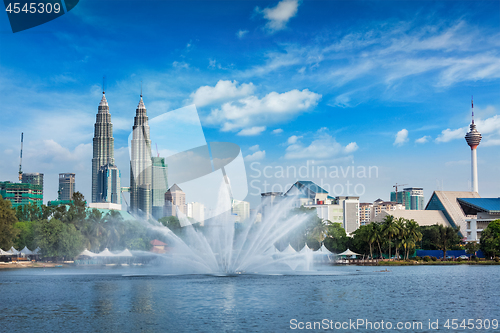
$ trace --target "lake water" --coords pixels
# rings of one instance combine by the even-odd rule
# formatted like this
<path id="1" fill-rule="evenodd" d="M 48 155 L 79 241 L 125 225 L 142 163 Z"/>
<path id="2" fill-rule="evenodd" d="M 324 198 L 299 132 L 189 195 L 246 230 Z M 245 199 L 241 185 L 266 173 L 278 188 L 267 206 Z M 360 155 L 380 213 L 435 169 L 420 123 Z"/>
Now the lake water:
<path id="1" fill-rule="evenodd" d="M 493 319 L 500 320 L 500 266 L 461 266 L 388 267 L 389 272 L 379 272 L 385 267 L 334 267 L 316 275 L 247 275 L 220 277 L 203 275 L 171 276 L 154 275 L 145 267 L 133 267 L 97 270 L 64 268 L 5 270 L 0 271 L 0 332 L 266 332 L 307 331 L 298 329 L 309 322 L 323 322 L 323 328 L 316 326 L 316 331 L 325 331 L 327 321 L 329 331 L 358 332 L 394 332 L 397 324 L 402 322 L 404 332 L 435 332 L 429 327 L 429 320 L 434 324 L 437 319 L 439 331 L 456 332 L 495 332 Z M 464 320 L 472 319 L 473 328 L 444 328 L 447 319 L 458 319 L 457 326 Z M 360 327 L 351 325 L 358 320 L 366 321 Z M 423 327 L 404 328 L 419 322 Z M 394 329 L 386 329 L 389 321 Z M 483 329 L 488 322 L 489 330 Z"/>

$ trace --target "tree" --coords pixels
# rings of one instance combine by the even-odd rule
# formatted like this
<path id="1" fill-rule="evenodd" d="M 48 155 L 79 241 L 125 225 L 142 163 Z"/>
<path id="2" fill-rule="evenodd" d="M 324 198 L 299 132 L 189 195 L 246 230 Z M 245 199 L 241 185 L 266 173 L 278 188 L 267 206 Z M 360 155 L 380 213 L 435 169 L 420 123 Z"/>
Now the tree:
<path id="1" fill-rule="evenodd" d="M 406 259 L 408 259 L 410 250 L 411 249 L 416 246 L 417 243 L 422 240 L 422 234 L 419 230 L 419 226 L 417 222 L 412 219 L 408 220 L 406 220 L 405 227 L 406 230 L 404 244 L 406 252 Z"/>
<path id="2" fill-rule="evenodd" d="M 30 203 L 26 205 L 21 205 L 17 207 L 16 212 L 16 216 L 19 222 L 20 221 L 34 221 L 40 219 L 42 215 L 42 208 L 35 204 L 31 203 Z"/>
<path id="3" fill-rule="evenodd" d="M 9 249 L 13 245 L 13 241 L 15 237 L 15 232 L 14 225 L 17 221 L 16 215 L 14 209 L 13 209 L 9 200 L 4 199 L 0 195 L 0 248 Z"/>
<path id="4" fill-rule="evenodd" d="M 35 248 L 34 243 L 34 236 L 33 225 L 37 221 L 21 221 L 15 223 L 14 226 L 17 236 L 14 242 L 17 249 L 24 249 L 22 248 L 27 247 L 32 250 L 36 249 Z"/>
<path id="5" fill-rule="evenodd" d="M 500 218 L 489 223 L 486 229 L 482 232 L 480 242 L 480 246 L 482 251 L 489 257 L 494 257 L 500 255 Z"/>
<path id="6" fill-rule="evenodd" d="M 329 223 L 327 226 L 327 233 L 324 242 L 325 246 L 331 251 L 337 253 L 345 251 L 347 247 L 348 238 L 344 229 L 340 223 Z"/>
<path id="7" fill-rule="evenodd" d="M 395 223 L 397 227 L 398 231 L 395 236 L 396 236 L 394 240 L 395 246 L 396 248 L 395 253 L 395 257 L 397 258 L 401 257 L 399 255 L 399 250 L 400 248 L 407 239 L 407 231 L 405 227 L 406 219 L 405 219 L 401 217 L 395 220 Z"/>
<path id="8" fill-rule="evenodd" d="M 74 225 L 64 223 L 61 221 L 54 218 L 47 220 L 38 221 L 35 225 L 34 231 L 35 233 L 35 242 L 41 249 L 42 254 L 47 257 L 51 257 L 60 258 L 64 257 L 69 258 L 73 258 L 79 254 L 83 249 L 84 243 L 83 237 Z"/>
<path id="9" fill-rule="evenodd" d="M 92 209 L 89 213 L 85 223 L 81 225 L 80 231 L 84 237 L 84 244 L 86 248 L 92 251 L 99 251 L 102 243 L 107 235 L 107 231 L 104 225 L 104 220 L 100 211 L 96 209 Z"/>
<path id="10" fill-rule="evenodd" d="M 389 258 L 391 258 L 391 242 L 393 237 L 398 234 L 399 230 L 394 217 L 391 215 L 389 215 L 384 218 L 382 226 L 383 232 L 383 233 L 387 238 L 388 236 L 389 248 Z"/>
<path id="11" fill-rule="evenodd" d="M 363 244 L 368 244 L 370 253 L 370 258 L 374 258 L 373 257 L 372 245 L 375 240 L 374 239 L 372 230 L 373 228 L 373 223 L 369 223 L 371 224 L 361 226 L 353 233 L 354 235 L 353 243 L 355 244 L 359 243 Z M 358 245 L 357 247 L 358 249 L 362 247 Z"/>
<path id="12" fill-rule="evenodd" d="M 467 253 L 472 255 L 476 255 L 476 253 L 479 249 L 480 248 L 478 243 L 475 241 L 471 241 L 466 243 L 465 248 Z"/>
<path id="13" fill-rule="evenodd" d="M 163 217 L 158 220 L 158 221 L 175 233 L 179 232 L 181 228 L 179 219 L 175 216 L 169 216 L 167 217 Z"/>
<path id="14" fill-rule="evenodd" d="M 79 230 L 84 227 L 84 222 L 87 216 L 86 203 L 83 195 L 79 192 L 75 192 L 73 195 L 73 201 L 68 208 L 64 205 L 61 205 L 55 208 L 54 212 L 53 217 L 65 223 L 70 223 L 74 225 Z"/>
<path id="15" fill-rule="evenodd" d="M 434 230 L 433 239 L 435 246 L 439 249 L 443 251 L 443 259 L 446 259 L 446 251 L 452 246 L 460 242 L 461 239 L 458 233 L 459 230 L 449 226 L 438 225 Z"/>

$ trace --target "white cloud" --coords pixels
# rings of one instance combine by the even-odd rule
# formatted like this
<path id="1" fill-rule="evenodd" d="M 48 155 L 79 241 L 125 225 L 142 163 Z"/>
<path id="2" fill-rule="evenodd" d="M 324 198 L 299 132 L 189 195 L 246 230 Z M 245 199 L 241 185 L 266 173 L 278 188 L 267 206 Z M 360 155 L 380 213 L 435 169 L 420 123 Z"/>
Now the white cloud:
<path id="1" fill-rule="evenodd" d="M 424 136 L 420 138 L 415 140 L 415 143 L 421 144 L 426 143 L 432 138 L 429 136 Z"/>
<path id="2" fill-rule="evenodd" d="M 259 150 L 259 145 L 255 145 L 250 147 L 249 148 L 250 151 L 254 151 L 254 152 Z"/>
<path id="3" fill-rule="evenodd" d="M 465 128 L 461 128 L 453 130 L 449 129 L 449 128 L 442 131 L 440 135 L 434 140 L 439 143 L 442 142 L 449 142 L 449 141 L 461 138 L 463 139 L 464 138 L 466 133 L 467 133 L 467 127 L 463 127 Z"/>
<path id="4" fill-rule="evenodd" d="M 401 146 L 407 142 L 408 140 L 408 131 L 405 129 L 403 129 L 397 133 L 395 137 L 395 141 L 394 141 L 393 145 L 397 146 Z"/>
<path id="5" fill-rule="evenodd" d="M 214 87 L 210 86 L 203 86 L 199 88 L 194 92 L 190 96 L 193 102 L 197 107 L 201 107 L 207 105 L 213 104 L 219 102 L 225 102 L 229 100 L 240 98 L 252 94 L 255 88 L 252 83 L 238 85 L 238 81 L 223 80 L 219 80 Z M 215 59 L 214 62 L 215 65 Z"/>
<path id="6" fill-rule="evenodd" d="M 176 68 L 185 68 L 185 69 L 189 68 L 189 64 L 185 62 L 181 61 L 182 62 L 174 61 L 172 64 L 173 67 Z"/>
<path id="7" fill-rule="evenodd" d="M 301 137 L 302 139 L 302 136 L 298 136 L 292 135 L 292 136 L 288 138 L 287 143 L 290 144 L 295 144 Z"/>
<path id="8" fill-rule="evenodd" d="M 241 39 L 250 31 L 246 30 L 239 30 L 236 34 L 239 39 Z"/>
<path id="9" fill-rule="evenodd" d="M 249 162 L 254 161 L 261 160 L 265 158 L 265 150 L 263 151 L 257 151 L 252 154 L 248 155 L 244 158 L 245 160 L 245 161 Z"/>
<path id="10" fill-rule="evenodd" d="M 321 95 L 312 92 L 307 89 L 300 91 L 295 89 L 284 93 L 271 92 L 261 99 L 255 96 L 249 96 L 241 99 L 236 102 L 229 102 L 222 105 L 220 109 L 214 109 L 206 119 L 209 123 L 222 125 L 221 131 L 234 131 L 251 126 L 259 126 L 268 125 L 288 120 L 304 112 L 317 105 Z"/>
<path id="11" fill-rule="evenodd" d="M 266 127 L 264 126 L 255 126 L 253 127 L 244 129 L 237 133 L 239 134 L 236 135 L 241 136 L 253 136 L 261 134 L 262 132 L 266 130 Z"/>
<path id="12" fill-rule="evenodd" d="M 344 149 L 345 153 L 349 154 L 350 153 L 354 152 L 354 151 L 358 150 L 359 147 L 358 146 L 356 143 L 357 142 L 352 142 L 348 144 Z"/>
<path id="13" fill-rule="evenodd" d="M 483 146 L 491 146 L 500 145 L 500 115 L 495 115 L 483 120 L 478 118 L 475 122 L 477 129 L 483 136 L 481 144 Z M 460 128 L 454 130 L 448 129 L 443 130 L 439 136 L 434 140 L 439 143 L 443 142 L 447 142 L 458 139 L 464 139 L 465 135 L 469 130 L 469 126 L 464 127 Z"/>
<path id="14" fill-rule="evenodd" d="M 338 155 L 345 153 L 353 152 L 354 145 L 357 149 L 357 144 L 353 142 L 344 147 L 331 136 L 323 133 L 317 136 L 317 138 L 311 142 L 310 146 L 305 146 L 301 143 L 292 139 L 293 144 L 289 145 L 286 150 L 285 159 L 318 159 L 320 160 L 331 159 Z"/>
<path id="15" fill-rule="evenodd" d="M 279 134 L 283 133 L 283 129 L 279 128 L 274 130 L 273 129 L 272 134 Z"/>
<path id="16" fill-rule="evenodd" d="M 261 13 L 266 20 L 267 18 L 266 28 L 271 32 L 275 32 L 281 30 L 285 28 L 288 21 L 297 14 L 299 4 L 299 0 L 281 0 L 275 7 L 271 8 L 266 8 L 261 10 L 257 7 L 255 12 Z"/>

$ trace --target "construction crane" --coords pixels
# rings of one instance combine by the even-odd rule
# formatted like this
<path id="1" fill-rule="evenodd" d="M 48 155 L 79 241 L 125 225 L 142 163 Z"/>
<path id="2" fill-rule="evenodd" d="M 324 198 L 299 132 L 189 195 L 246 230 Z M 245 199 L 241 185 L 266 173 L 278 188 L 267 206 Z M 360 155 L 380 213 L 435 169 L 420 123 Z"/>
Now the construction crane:
<path id="1" fill-rule="evenodd" d="M 23 133 L 21 133 L 21 145 L 20 156 L 19 173 L 18 177 L 20 182 L 22 181 L 22 160 L 23 144 Z"/>
<path id="2" fill-rule="evenodd" d="M 409 184 L 400 184 L 396 183 L 393 187 L 395 188 L 396 198 L 396 202 L 398 202 L 398 187 L 407 185 Z"/>

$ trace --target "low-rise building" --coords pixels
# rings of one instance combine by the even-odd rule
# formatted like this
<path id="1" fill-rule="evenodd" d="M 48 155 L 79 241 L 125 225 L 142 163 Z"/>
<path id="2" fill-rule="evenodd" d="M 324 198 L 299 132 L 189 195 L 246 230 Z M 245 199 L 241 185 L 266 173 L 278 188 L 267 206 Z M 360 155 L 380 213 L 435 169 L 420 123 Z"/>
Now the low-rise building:
<path id="1" fill-rule="evenodd" d="M 459 232 L 463 238 L 466 236 L 467 223 L 466 222 L 467 219 L 475 219 L 477 215 L 466 215 L 460 206 L 457 198 L 481 198 L 477 192 L 457 191 L 434 191 L 425 209 L 426 210 L 439 210 L 443 212 L 452 228 L 460 228 Z"/>
<path id="2" fill-rule="evenodd" d="M 205 217 L 205 205 L 201 203 L 197 202 L 192 202 L 187 204 L 187 217 L 193 218 L 195 221 L 199 222 L 202 226 L 204 225 Z"/>
<path id="3" fill-rule="evenodd" d="M 398 210 L 405 210 L 405 206 L 397 202 L 389 201 L 384 201 L 380 199 L 377 199 L 373 204 L 371 219 L 373 221 L 381 212 L 385 211 L 390 212 Z"/>
<path id="4" fill-rule="evenodd" d="M 457 198 L 458 202 L 464 213 L 469 218 L 466 218 L 466 223 L 465 236 L 467 237 L 467 241 L 479 241 L 481 237 L 481 234 L 493 220 L 500 219 L 500 198 Z M 476 216 L 475 218 L 470 216 Z"/>
<path id="5" fill-rule="evenodd" d="M 413 220 L 417 222 L 419 226 L 427 226 L 436 225 L 451 226 L 442 211 L 409 210 L 401 210 L 385 211 L 385 210 L 378 214 L 377 217 L 372 221 L 377 223 L 383 222 L 386 217 L 390 215 L 397 219 L 402 218 L 409 220 Z"/>
<path id="6" fill-rule="evenodd" d="M 326 190 L 311 181 L 297 181 L 283 194 L 274 192 L 270 193 L 261 193 L 263 202 L 262 206 L 263 218 L 267 215 L 275 204 L 285 199 L 292 200 L 292 206 L 297 208 L 303 206 L 309 208 L 315 208 L 318 217 L 324 221 L 329 221 L 333 223 L 341 223 L 347 234 L 350 234 L 360 227 L 359 211 L 359 197 L 351 196 L 350 197 L 344 196 L 331 197 Z"/>

